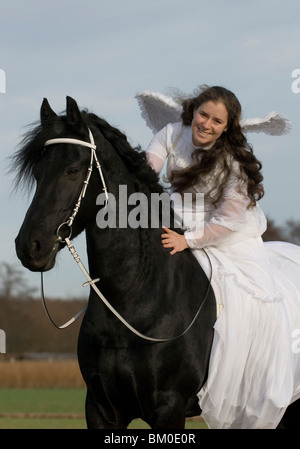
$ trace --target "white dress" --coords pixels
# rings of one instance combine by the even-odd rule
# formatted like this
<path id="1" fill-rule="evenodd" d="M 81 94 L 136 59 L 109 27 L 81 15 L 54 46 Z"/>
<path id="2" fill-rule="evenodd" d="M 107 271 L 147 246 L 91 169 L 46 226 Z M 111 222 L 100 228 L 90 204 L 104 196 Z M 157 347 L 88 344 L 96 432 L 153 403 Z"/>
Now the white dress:
<path id="1" fill-rule="evenodd" d="M 300 247 L 284 242 L 263 243 L 261 236 L 266 229 L 266 219 L 260 207 L 247 208 L 249 202 L 237 163 L 233 160 L 232 169 L 220 202 L 214 207 L 213 178 L 217 173 L 194 187 L 194 192 L 204 192 L 204 226 L 186 231 L 185 236 L 190 249 L 210 278 L 210 267 L 202 247 L 206 249 L 212 264 L 212 284 L 216 297 L 218 314 L 214 328 L 214 337 L 210 360 L 208 378 L 198 395 L 203 417 L 210 428 L 276 428 L 288 405 L 300 397 Z M 177 123 L 168 125 L 155 135 L 147 151 L 149 162 L 158 173 L 167 159 L 167 176 L 174 170 L 182 169 L 192 163 L 191 155 L 197 149 L 192 145 L 192 129 Z"/>

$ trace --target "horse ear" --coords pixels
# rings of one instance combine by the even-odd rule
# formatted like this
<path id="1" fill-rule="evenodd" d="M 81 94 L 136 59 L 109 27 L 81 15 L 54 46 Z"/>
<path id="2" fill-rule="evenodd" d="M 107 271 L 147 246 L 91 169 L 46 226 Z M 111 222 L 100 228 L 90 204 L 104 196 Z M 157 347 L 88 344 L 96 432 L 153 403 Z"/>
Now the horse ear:
<path id="1" fill-rule="evenodd" d="M 67 103 L 67 109 L 66 107 L 67 114 L 66 118 L 68 123 L 72 126 L 79 128 L 82 123 L 82 118 L 81 113 L 75 100 L 68 96 L 66 97 Z"/>
<path id="2" fill-rule="evenodd" d="M 57 117 L 57 115 L 51 108 L 47 99 L 45 98 L 44 98 L 41 106 L 40 115 L 41 122 L 42 124 L 52 118 Z"/>

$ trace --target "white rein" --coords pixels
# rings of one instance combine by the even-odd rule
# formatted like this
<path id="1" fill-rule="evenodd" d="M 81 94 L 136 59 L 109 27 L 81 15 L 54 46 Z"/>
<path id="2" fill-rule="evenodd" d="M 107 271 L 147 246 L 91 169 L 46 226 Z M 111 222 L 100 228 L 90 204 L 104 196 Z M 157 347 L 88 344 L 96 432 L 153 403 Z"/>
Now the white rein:
<path id="1" fill-rule="evenodd" d="M 106 199 L 105 206 L 106 207 L 108 203 L 108 196 L 107 189 L 101 167 L 96 154 L 96 147 L 93 135 L 89 128 L 89 134 L 90 142 L 80 140 L 71 138 L 55 138 L 46 141 L 44 145 L 46 147 L 54 144 L 65 143 L 84 146 L 90 148 L 91 152 L 91 156 L 86 178 L 84 181 L 83 186 L 78 199 L 71 215 L 66 222 L 64 222 L 57 228 L 57 242 L 66 244 L 73 257 L 87 280 L 83 285 L 83 287 L 88 286 L 92 287 L 98 296 L 111 311 L 126 327 L 140 338 L 154 342 L 165 342 L 174 340 L 182 336 L 191 328 L 199 314 L 207 297 L 211 286 L 210 282 L 205 296 L 195 316 L 187 328 L 180 334 L 174 337 L 168 338 L 153 338 L 142 334 L 129 324 L 115 309 L 103 295 L 96 285 L 96 284 L 100 279 L 99 278 L 92 280 L 70 240 L 72 232 L 72 224 L 78 212 L 81 202 L 85 195 L 88 184 L 92 173 L 94 162 L 98 170 L 101 180 Z M 41 273 L 41 289 L 43 306 L 47 316 L 54 326 L 59 329 L 64 329 L 77 320 L 87 309 L 87 305 L 83 308 L 73 317 L 63 325 L 59 326 L 54 322 L 50 315 L 46 305 L 43 282 L 43 273 Z M 59 234 L 59 232 L 63 226 L 68 226 L 70 229 L 69 236 L 63 239 Z"/>

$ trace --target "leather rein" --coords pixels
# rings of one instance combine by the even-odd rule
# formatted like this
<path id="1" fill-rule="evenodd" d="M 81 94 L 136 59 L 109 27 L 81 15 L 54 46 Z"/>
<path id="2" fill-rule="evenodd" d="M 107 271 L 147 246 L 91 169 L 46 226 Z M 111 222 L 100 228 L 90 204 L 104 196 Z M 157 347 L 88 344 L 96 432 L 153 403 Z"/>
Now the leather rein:
<path id="1" fill-rule="evenodd" d="M 102 301 L 121 322 L 132 332 L 139 337 L 146 340 L 157 343 L 171 341 L 179 338 L 188 332 L 196 320 L 208 296 L 211 286 L 211 278 L 204 298 L 194 317 L 186 329 L 178 335 L 168 338 L 155 338 L 147 336 L 141 333 L 129 324 L 116 310 L 103 295 L 95 284 L 101 279 L 92 279 L 89 274 L 76 251 L 74 246 L 70 240 L 72 233 L 72 225 L 81 205 L 81 201 L 85 195 L 93 169 L 95 163 L 101 180 L 103 190 L 105 194 L 105 207 L 107 207 L 108 201 L 108 196 L 107 189 L 101 167 L 96 154 L 96 147 L 93 135 L 90 129 L 88 129 L 89 133 L 90 142 L 71 138 L 56 138 L 45 141 L 44 147 L 56 144 L 64 143 L 84 146 L 90 148 L 91 152 L 90 162 L 84 182 L 80 194 L 70 217 L 58 227 L 56 234 L 57 238 L 56 242 L 61 243 L 65 243 L 77 264 L 87 280 L 82 287 L 89 286 L 94 289 L 97 295 Z M 53 325 L 58 329 L 64 329 L 76 321 L 87 309 L 87 305 L 68 321 L 62 325 L 57 325 L 52 318 L 47 308 L 44 291 L 43 273 L 41 271 L 41 293 L 43 306 L 47 316 Z M 69 235 L 63 239 L 60 234 L 63 225 L 69 227 Z M 207 255 L 210 265 L 212 276 L 212 267 L 210 259 L 205 250 L 203 250 Z"/>

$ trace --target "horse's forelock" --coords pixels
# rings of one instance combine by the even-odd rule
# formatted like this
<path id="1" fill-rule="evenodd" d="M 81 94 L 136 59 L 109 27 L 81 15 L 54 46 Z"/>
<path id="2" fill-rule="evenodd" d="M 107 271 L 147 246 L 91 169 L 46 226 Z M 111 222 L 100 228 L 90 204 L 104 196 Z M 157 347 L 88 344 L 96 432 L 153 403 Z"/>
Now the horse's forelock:
<path id="1" fill-rule="evenodd" d="M 28 126 L 28 130 L 23 135 L 17 151 L 12 157 L 12 162 L 11 171 L 15 176 L 15 186 L 17 187 L 20 185 L 30 188 L 32 185 L 34 180 L 33 173 L 33 169 L 41 157 L 44 150 L 44 144 L 50 137 L 55 135 L 55 128 L 57 128 L 57 121 L 51 121 L 47 127 L 43 126 L 38 122 L 32 124 Z"/>

